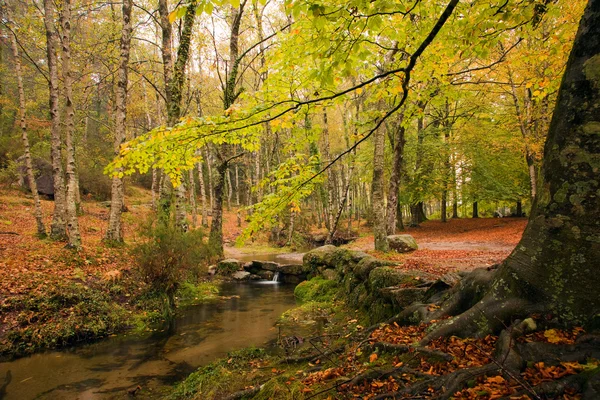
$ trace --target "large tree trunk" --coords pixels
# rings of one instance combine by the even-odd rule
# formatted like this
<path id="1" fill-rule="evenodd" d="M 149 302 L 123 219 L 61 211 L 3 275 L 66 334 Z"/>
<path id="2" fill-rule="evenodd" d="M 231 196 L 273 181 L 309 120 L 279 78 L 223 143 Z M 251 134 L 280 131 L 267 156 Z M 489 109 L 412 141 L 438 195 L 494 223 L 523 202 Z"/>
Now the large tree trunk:
<path id="1" fill-rule="evenodd" d="M 67 237 L 66 220 L 66 200 L 65 183 L 63 174 L 62 155 L 61 124 L 59 106 L 59 85 L 57 52 L 58 42 L 56 28 L 54 24 L 54 8 L 52 0 L 44 0 L 44 23 L 46 34 L 46 41 L 47 59 L 49 75 L 49 107 L 51 119 L 51 155 L 53 176 L 54 196 L 54 209 L 50 235 L 53 240 L 65 240 Z"/>
<path id="2" fill-rule="evenodd" d="M 131 17 L 133 5 L 133 0 L 124 0 L 122 7 L 123 24 L 120 43 L 120 49 L 119 68 L 117 72 L 117 83 L 115 91 L 115 131 L 114 150 L 116 155 L 119 155 L 120 148 L 126 137 L 128 69 L 132 31 L 132 26 Z M 121 215 L 124 203 L 123 178 L 117 174 L 122 173 L 122 169 L 119 169 L 116 176 L 112 177 L 111 198 L 111 203 L 108 227 L 105 238 L 107 241 L 118 242 L 122 242 L 123 238 L 121 222 Z M 155 180 L 155 168 L 153 171 L 153 183 Z"/>
<path id="3" fill-rule="evenodd" d="M 43 215 L 32 164 L 29 141 L 27 132 L 26 115 L 26 104 L 20 55 L 15 31 L 13 26 L 13 31 L 9 34 L 11 43 L 11 47 L 14 59 L 14 64 L 17 82 L 19 97 L 19 117 L 22 141 L 24 149 L 24 153 L 26 172 L 30 190 L 33 196 L 34 202 L 34 215 L 36 220 L 38 236 L 42 238 L 46 236 L 46 229 L 43 220 Z M 12 24 L 9 14 L 7 17 Z"/>
<path id="4" fill-rule="evenodd" d="M 158 5 L 162 35 L 162 42 L 161 51 L 163 62 L 163 71 L 165 87 L 165 96 L 167 112 L 167 126 L 174 126 L 181 116 L 181 105 L 186 66 L 189 58 L 189 52 L 191 44 L 191 36 L 196 14 L 196 1 L 191 1 L 187 7 L 183 22 L 183 27 L 179 41 L 175 63 L 173 63 L 172 44 L 172 28 L 169 13 L 167 0 L 159 0 Z M 186 197 L 184 183 L 182 178 L 181 182 L 175 190 L 175 213 L 176 225 L 183 230 L 187 230 L 186 209 L 185 201 Z M 170 214 L 170 207 L 167 207 L 168 213 Z M 164 195 L 170 196 L 170 193 L 164 193 Z"/>
<path id="5" fill-rule="evenodd" d="M 373 230 L 374 234 L 375 250 L 387 252 L 389 249 L 387 238 L 387 234 L 385 214 L 384 183 L 384 159 L 385 133 L 383 128 L 378 128 L 373 135 L 374 143 L 373 170 L 372 181 L 372 212 L 374 220 Z"/>
<path id="6" fill-rule="evenodd" d="M 388 191 L 388 198 L 386 216 L 386 227 L 388 235 L 392 235 L 396 232 L 399 204 L 399 193 L 402 174 L 405 141 L 405 127 L 402 126 L 403 120 L 403 116 L 401 115 L 397 123 L 397 132 L 392 142 L 393 144 L 393 164 Z"/>
<path id="7" fill-rule="evenodd" d="M 442 335 L 482 333 L 501 329 L 512 320 L 524 317 L 533 312 L 540 312 L 566 324 L 598 324 L 600 304 L 600 275 L 596 272 L 600 264 L 600 182 L 597 177 L 600 166 L 600 42 L 600 0 L 590 0 L 582 18 L 561 84 L 554 113 L 545 145 L 542 172 L 543 184 L 539 186 L 533 212 L 520 242 L 494 275 L 486 295 L 471 308 L 429 334 L 426 340 Z"/>
<path id="8" fill-rule="evenodd" d="M 77 210 L 77 195 L 78 187 L 76 170 L 75 147 L 75 142 L 74 109 L 72 91 L 72 86 L 73 80 L 71 70 L 71 0 L 65 0 L 63 6 L 61 15 L 62 37 L 62 62 L 65 103 L 65 132 L 66 166 L 67 189 L 66 198 L 67 224 L 68 234 L 68 246 L 77 249 L 81 247 L 81 240 L 78 223 Z"/>

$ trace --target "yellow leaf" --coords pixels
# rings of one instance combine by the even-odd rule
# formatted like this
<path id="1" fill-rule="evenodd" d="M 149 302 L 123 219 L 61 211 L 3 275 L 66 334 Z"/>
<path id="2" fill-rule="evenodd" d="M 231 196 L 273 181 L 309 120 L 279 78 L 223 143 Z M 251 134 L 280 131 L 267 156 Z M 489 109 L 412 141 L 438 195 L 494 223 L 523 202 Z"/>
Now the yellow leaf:
<path id="1" fill-rule="evenodd" d="M 168 19 L 171 24 L 174 22 L 177 17 L 177 13 L 175 12 L 178 10 L 175 10 L 168 14 Z"/>
<path id="2" fill-rule="evenodd" d="M 377 360 L 378 356 L 376 353 L 374 353 L 370 355 L 369 360 L 372 363 Z"/>
<path id="3" fill-rule="evenodd" d="M 549 343 L 559 343 L 561 342 L 561 338 L 558 333 L 556 329 L 549 329 L 544 332 L 544 336 L 545 336 Z"/>

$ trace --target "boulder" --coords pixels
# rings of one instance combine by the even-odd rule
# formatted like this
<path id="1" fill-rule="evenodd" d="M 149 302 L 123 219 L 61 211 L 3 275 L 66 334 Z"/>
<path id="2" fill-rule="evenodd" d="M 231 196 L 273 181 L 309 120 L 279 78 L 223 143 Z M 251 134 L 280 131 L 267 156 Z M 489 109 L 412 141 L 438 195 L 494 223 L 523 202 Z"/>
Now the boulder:
<path id="1" fill-rule="evenodd" d="M 326 269 L 321 272 L 322 277 L 326 280 L 336 281 L 339 280 L 339 274 L 333 269 Z"/>
<path id="2" fill-rule="evenodd" d="M 398 264 L 390 261 L 381 260 L 369 255 L 364 254 L 366 255 L 354 266 L 353 270 L 354 274 L 363 280 L 368 279 L 369 275 L 373 269 L 380 267 L 393 266 Z"/>
<path id="3" fill-rule="evenodd" d="M 251 274 L 250 276 L 249 274 L 248 280 L 254 280 L 252 281 L 261 280 L 264 279 L 259 275 L 255 274 Z"/>
<path id="4" fill-rule="evenodd" d="M 384 288 L 380 290 L 381 294 L 386 298 L 392 301 L 393 304 L 401 309 L 406 307 L 417 301 L 420 302 L 424 299 L 428 288 L 424 287 L 415 287 L 399 288 L 392 287 L 388 288 Z"/>
<path id="5" fill-rule="evenodd" d="M 430 274 L 426 274 L 418 271 L 413 271 L 403 270 L 387 267 L 377 267 L 370 272 L 367 282 L 368 288 L 372 291 L 393 286 L 412 287 L 419 285 L 431 280 Z"/>
<path id="6" fill-rule="evenodd" d="M 407 234 L 401 235 L 393 235 L 387 236 L 387 239 L 390 249 L 395 251 L 399 253 L 404 253 L 413 251 L 418 249 L 418 246 L 415 240 L 412 236 Z"/>
<path id="7" fill-rule="evenodd" d="M 303 275 L 305 272 L 303 265 L 291 264 L 287 265 L 281 265 L 279 271 L 287 275 Z"/>
<path id="8" fill-rule="evenodd" d="M 233 279 L 238 280 L 246 280 L 250 279 L 251 275 L 253 275 L 246 271 L 235 271 L 231 276 Z"/>
<path id="9" fill-rule="evenodd" d="M 256 273 L 256 275 L 257 275 L 262 279 L 271 281 L 273 279 L 274 273 L 274 272 L 266 270 L 261 270 Z"/>
<path id="10" fill-rule="evenodd" d="M 327 245 L 319 247 L 308 252 L 303 256 L 303 264 L 310 268 L 311 270 L 323 266 L 330 266 L 331 261 L 333 256 L 337 249 L 334 245 Z"/>
<path id="11" fill-rule="evenodd" d="M 304 279 L 304 278 L 300 276 L 294 275 L 290 275 L 282 274 L 280 275 L 279 276 L 279 282 L 290 283 L 297 284 L 305 280 Z"/>
<path id="12" fill-rule="evenodd" d="M 236 271 L 238 271 L 242 269 L 243 264 L 239 261 L 235 259 L 226 259 L 219 262 L 216 267 L 217 273 L 221 275 L 229 275 Z"/>
<path id="13" fill-rule="evenodd" d="M 277 262 L 260 261 L 254 260 L 251 267 L 252 269 L 265 270 L 271 271 L 275 272 L 280 270 L 280 264 L 276 263 Z"/>

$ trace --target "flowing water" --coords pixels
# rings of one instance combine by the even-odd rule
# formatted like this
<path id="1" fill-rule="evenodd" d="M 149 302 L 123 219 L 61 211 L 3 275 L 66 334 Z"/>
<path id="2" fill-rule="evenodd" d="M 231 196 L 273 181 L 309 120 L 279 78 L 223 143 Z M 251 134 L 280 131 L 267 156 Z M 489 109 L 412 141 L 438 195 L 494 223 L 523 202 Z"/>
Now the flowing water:
<path id="1" fill-rule="evenodd" d="M 127 398 L 126 390 L 139 386 L 159 392 L 185 377 L 197 368 L 225 355 L 230 351 L 254 345 L 260 346 L 278 337 L 274 324 L 280 315 L 295 305 L 292 286 L 280 284 L 230 283 L 222 286 L 221 295 L 234 297 L 213 303 L 189 307 L 183 310 L 169 331 L 155 333 L 149 337 L 141 337 L 133 335 L 113 337 L 96 343 L 64 350 L 37 354 L 10 362 L 0 363 L 0 400 L 49 399 L 92 399 Z"/>

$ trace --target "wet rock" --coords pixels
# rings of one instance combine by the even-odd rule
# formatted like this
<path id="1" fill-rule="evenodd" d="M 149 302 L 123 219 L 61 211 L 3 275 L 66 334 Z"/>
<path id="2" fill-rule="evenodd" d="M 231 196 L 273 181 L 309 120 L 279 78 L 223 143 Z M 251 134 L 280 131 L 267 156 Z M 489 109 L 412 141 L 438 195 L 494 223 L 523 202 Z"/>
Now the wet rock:
<path id="1" fill-rule="evenodd" d="M 279 276 L 279 280 L 280 282 L 297 284 L 305 280 L 305 278 L 301 276 L 295 275 L 290 275 L 280 274 Z"/>
<path id="2" fill-rule="evenodd" d="M 415 240 L 412 236 L 407 234 L 401 235 L 393 235 L 387 236 L 387 239 L 390 249 L 395 251 L 399 253 L 404 253 L 413 251 L 418 249 L 418 246 Z"/>
<path id="3" fill-rule="evenodd" d="M 276 263 L 277 262 L 259 261 L 256 260 L 252 261 L 252 268 L 254 268 L 262 270 L 266 270 L 275 272 L 280 271 L 280 264 Z"/>
<path id="4" fill-rule="evenodd" d="M 258 275 L 261 279 L 268 280 L 272 280 L 274 275 L 274 272 L 266 270 L 261 270 L 256 273 L 257 277 Z"/>
<path id="5" fill-rule="evenodd" d="M 281 265 L 279 269 L 279 271 L 287 275 L 303 275 L 305 274 L 305 270 L 303 266 L 304 265 L 299 265 L 291 264 L 289 265 Z"/>
<path id="6" fill-rule="evenodd" d="M 251 274 L 248 276 L 248 280 L 252 280 L 255 281 L 259 280 L 263 280 L 263 278 L 259 275 L 255 274 Z"/>
<path id="7" fill-rule="evenodd" d="M 216 267 L 217 273 L 221 275 L 229 275 L 236 271 L 238 271 L 242 269 L 243 264 L 239 261 L 235 259 L 226 259 L 219 262 Z"/>
<path id="8" fill-rule="evenodd" d="M 237 280 L 248 280 L 252 274 L 246 271 L 236 271 L 230 276 L 234 279 Z"/>

